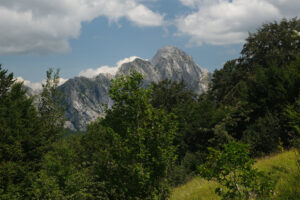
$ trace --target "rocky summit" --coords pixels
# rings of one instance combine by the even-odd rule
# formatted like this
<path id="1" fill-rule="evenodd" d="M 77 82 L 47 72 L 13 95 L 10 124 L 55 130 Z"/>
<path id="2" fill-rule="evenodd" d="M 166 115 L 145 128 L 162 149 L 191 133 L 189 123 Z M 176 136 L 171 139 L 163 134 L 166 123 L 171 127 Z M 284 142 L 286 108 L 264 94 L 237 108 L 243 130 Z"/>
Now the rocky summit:
<path id="1" fill-rule="evenodd" d="M 137 58 L 131 62 L 125 63 L 120 66 L 115 74 L 99 74 L 93 78 L 77 77 L 69 80 L 58 88 L 64 93 L 65 98 L 64 103 L 66 106 L 66 116 L 67 120 L 66 127 L 72 130 L 85 130 L 88 123 L 104 115 L 104 104 L 110 107 L 113 103 L 108 94 L 111 79 L 122 74 L 127 75 L 133 69 L 144 75 L 144 86 L 149 87 L 152 82 L 158 82 L 167 79 L 174 81 L 184 81 L 188 88 L 192 90 L 197 94 L 200 94 L 204 92 L 208 89 L 208 84 L 210 79 L 210 75 L 208 71 L 199 67 L 193 60 L 191 56 L 188 55 L 183 51 L 175 47 L 166 46 L 158 50 L 156 54 L 151 61 L 141 59 Z"/>

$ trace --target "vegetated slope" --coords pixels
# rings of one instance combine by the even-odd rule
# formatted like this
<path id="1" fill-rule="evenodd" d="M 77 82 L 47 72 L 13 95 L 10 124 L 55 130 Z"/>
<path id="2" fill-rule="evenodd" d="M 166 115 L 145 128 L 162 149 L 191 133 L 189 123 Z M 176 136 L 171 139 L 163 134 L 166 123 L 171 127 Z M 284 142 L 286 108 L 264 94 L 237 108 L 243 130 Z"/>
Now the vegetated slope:
<path id="1" fill-rule="evenodd" d="M 109 97 L 108 93 L 110 85 L 110 80 L 115 77 L 122 75 L 128 75 L 132 69 L 140 73 L 144 76 L 144 86 L 149 87 L 152 82 L 156 83 L 162 80 L 168 79 L 174 81 L 184 81 L 188 88 L 192 90 L 197 94 L 200 94 L 208 90 L 208 83 L 210 79 L 210 75 L 208 71 L 199 67 L 193 60 L 192 57 L 176 47 L 165 46 L 159 50 L 151 61 L 136 58 L 134 61 L 122 64 L 115 75 L 107 74 L 100 74 L 93 78 L 78 77 L 71 79 L 61 86 L 60 89 L 66 97 L 64 102 L 66 109 L 67 127 L 72 130 L 85 130 L 88 123 L 104 115 L 104 109 L 103 104 L 106 104 L 109 108 L 113 103 Z"/>
<path id="2" fill-rule="evenodd" d="M 276 155 L 270 156 L 257 160 L 257 162 L 254 166 L 263 171 L 270 173 L 271 178 L 276 181 L 275 192 L 275 199 L 288 199 L 290 198 L 285 198 L 282 196 L 288 196 L 284 193 L 288 193 L 293 187 L 297 187 L 297 183 L 298 185 L 298 194 L 300 194 L 300 186 L 294 178 L 300 173 L 296 163 L 296 156 L 295 152 L 291 150 Z M 214 193 L 214 192 L 219 183 L 212 181 L 207 181 L 199 177 L 196 177 L 187 183 L 174 189 L 170 199 L 173 200 L 216 200 L 221 198 Z"/>

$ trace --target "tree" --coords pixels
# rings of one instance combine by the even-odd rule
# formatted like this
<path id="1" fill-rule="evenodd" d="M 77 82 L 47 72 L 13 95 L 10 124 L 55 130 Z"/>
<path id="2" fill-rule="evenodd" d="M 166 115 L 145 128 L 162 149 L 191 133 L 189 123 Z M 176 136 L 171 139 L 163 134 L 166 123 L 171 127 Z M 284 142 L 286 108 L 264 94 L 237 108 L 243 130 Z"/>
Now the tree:
<path id="1" fill-rule="evenodd" d="M 2 67 L 1 63 L 0 65 L 0 102 L 2 99 L 7 93 L 11 86 L 15 81 L 13 78 L 13 73 L 11 73 L 7 75 L 7 70 L 3 70 Z"/>
<path id="2" fill-rule="evenodd" d="M 151 103 L 153 107 L 162 109 L 167 110 L 165 111 L 169 113 L 172 112 L 176 112 L 176 109 L 178 109 L 184 106 L 196 101 L 196 96 L 192 91 L 188 89 L 183 81 L 179 82 L 173 81 L 167 79 L 157 83 L 152 83 L 151 87 L 152 87 Z"/>
<path id="3" fill-rule="evenodd" d="M 297 144 L 298 142 L 296 141 L 300 139 L 300 95 L 296 100 L 294 104 L 292 105 L 288 105 L 285 110 L 284 114 L 288 119 L 288 125 L 292 128 L 293 134 L 293 139 Z M 299 148 L 300 150 L 300 146 L 299 144 Z"/>
<path id="4" fill-rule="evenodd" d="M 212 82 L 210 83 L 210 87 L 209 94 L 219 103 L 233 104 L 234 106 L 234 99 L 239 96 L 240 92 L 239 91 L 239 87 L 247 77 L 247 75 L 244 68 L 243 67 L 240 63 L 238 59 L 234 59 L 234 60 L 227 61 L 224 65 L 222 69 L 216 70 L 215 71 L 212 76 Z"/>
<path id="5" fill-rule="evenodd" d="M 2 91 L 0 105 L 0 199 L 24 199 L 29 198 L 27 194 L 33 172 L 34 174 L 39 168 L 41 159 L 43 154 L 40 150 L 43 144 L 41 124 L 36 110 L 32 103 L 33 99 L 27 97 L 26 92 L 23 88 L 22 83 L 14 83 L 13 76 L 12 74 L 6 75 L 7 71 L 0 69 L 0 91 Z"/>
<path id="6" fill-rule="evenodd" d="M 179 82 L 173 81 L 167 79 L 157 83 L 153 83 L 151 86 L 151 102 L 152 106 L 158 109 L 163 109 L 168 113 L 172 113 L 176 115 L 176 120 L 178 124 L 178 130 L 174 139 L 174 145 L 178 146 L 177 151 L 178 159 L 176 161 L 180 163 L 184 156 L 187 151 L 188 146 L 186 143 L 186 137 L 188 133 L 189 125 L 194 119 L 191 118 L 192 114 L 195 110 L 194 108 L 197 101 L 196 95 L 192 91 L 188 89 L 183 81 Z"/>
<path id="7" fill-rule="evenodd" d="M 268 198 L 271 194 L 272 188 L 272 184 L 267 176 L 262 172 L 258 171 L 252 167 L 254 160 L 250 158 L 249 152 L 246 145 L 234 141 L 227 144 L 223 145 L 223 150 L 218 150 L 211 148 L 208 150 L 210 151 L 205 164 L 199 167 L 200 174 L 209 180 L 213 179 L 217 181 L 224 188 L 217 188 L 215 192 L 223 198 L 221 199 L 251 199 L 255 198 L 260 199 L 260 198 L 264 199 Z"/>
<path id="8" fill-rule="evenodd" d="M 293 105 L 288 105 L 285 110 L 283 114 L 288 120 L 288 126 L 291 128 L 290 133 L 289 135 L 296 150 L 297 157 L 297 161 L 299 173 L 299 177 L 300 175 L 300 94 Z"/>
<path id="9" fill-rule="evenodd" d="M 299 76 L 299 62 L 300 38 L 299 34 L 300 30 L 300 20 L 296 18 L 289 20 L 284 19 L 278 23 L 276 22 L 265 24 L 254 33 L 250 33 L 242 50 L 240 58 L 226 62 L 223 68 L 214 72 L 211 85 L 208 94 L 211 95 L 219 107 L 225 107 L 228 113 L 221 123 L 216 126 L 218 130 L 222 126 L 225 132 L 229 133 L 232 137 L 238 140 L 243 139 L 251 144 L 255 155 L 272 152 L 279 146 L 287 147 L 291 146 L 291 139 L 289 130 L 286 126 L 286 120 L 282 114 L 287 105 L 292 105 L 299 94 L 300 81 Z M 273 139 L 267 141 L 267 138 Z"/>
<path id="10" fill-rule="evenodd" d="M 258 65 L 263 66 L 267 66 L 272 63 L 276 63 L 280 66 L 285 65 L 292 61 L 296 59 L 299 54 L 300 46 L 300 19 L 294 18 L 290 20 L 285 19 L 281 20 L 280 23 L 275 22 L 271 23 L 265 24 L 254 33 L 250 33 L 243 48 L 241 62 L 245 62 L 250 69 Z"/>
<path id="11" fill-rule="evenodd" d="M 239 58 L 226 62 L 223 68 L 214 72 L 211 85 L 211 90 L 210 92 L 217 101 L 220 102 L 234 105 L 236 98 L 240 98 L 243 93 L 240 95 L 239 88 L 243 81 L 246 85 L 256 76 L 264 72 L 271 73 L 277 76 L 276 71 L 287 68 L 289 64 L 298 59 L 299 59 L 300 41 L 300 20 L 295 18 L 290 20 L 283 19 L 280 23 L 276 22 L 265 24 L 254 33 L 250 33 L 245 43 L 241 52 L 242 56 Z M 273 67 L 273 69 L 268 69 Z"/>
<path id="12" fill-rule="evenodd" d="M 58 139 L 61 136 L 64 129 L 65 118 L 64 107 L 62 103 L 63 97 L 62 93 L 58 90 L 59 80 L 59 69 L 53 74 L 53 69 L 49 69 L 46 73 L 47 76 L 46 83 L 42 84 L 43 89 L 41 94 L 39 103 L 38 108 L 42 123 L 45 134 L 44 132 L 45 141 L 51 143 Z"/>
<path id="13" fill-rule="evenodd" d="M 93 170 L 98 183 L 103 183 L 106 190 L 104 191 L 110 199 L 166 199 L 169 193 L 168 180 L 167 176 L 175 160 L 175 148 L 172 144 L 176 128 L 176 122 L 172 114 L 168 114 L 163 110 L 155 109 L 150 103 L 151 90 L 142 88 L 142 75 L 132 71 L 129 76 L 121 76 L 111 82 L 110 96 L 113 100 L 114 104 L 110 110 L 107 110 L 107 114 L 105 118 L 89 126 L 87 137 L 92 134 L 99 139 L 99 144 L 95 146 L 92 141 L 86 142 L 86 147 L 90 146 L 95 148 L 94 155 L 100 155 L 93 159 L 96 163 Z"/>
<path id="14" fill-rule="evenodd" d="M 41 169 L 36 173 L 34 175 L 31 182 L 32 182 L 30 192 L 31 199 L 37 199 L 74 200 L 72 199 L 80 200 L 91 199 L 90 188 L 92 188 L 94 184 L 92 181 L 93 176 L 90 176 L 91 173 L 89 173 L 90 169 L 83 164 L 87 162 L 87 159 L 82 159 L 83 155 L 88 155 L 88 153 L 94 153 L 92 152 L 86 152 L 82 150 L 81 140 L 81 136 L 75 135 L 77 136 L 70 136 L 62 140 L 57 141 L 56 143 L 52 144 L 52 149 L 44 155 L 42 160 Z"/>
<path id="15" fill-rule="evenodd" d="M 276 116 L 273 115 L 269 112 L 268 111 L 264 117 L 259 117 L 255 122 L 248 126 L 246 130 L 243 133 L 242 141 L 243 141 L 251 145 L 251 151 L 252 155 L 257 156 L 261 156 L 270 154 L 270 153 L 282 150 L 282 143 L 280 135 L 281 133 L 281 129 L 280 125 L 279 120 Z"/>

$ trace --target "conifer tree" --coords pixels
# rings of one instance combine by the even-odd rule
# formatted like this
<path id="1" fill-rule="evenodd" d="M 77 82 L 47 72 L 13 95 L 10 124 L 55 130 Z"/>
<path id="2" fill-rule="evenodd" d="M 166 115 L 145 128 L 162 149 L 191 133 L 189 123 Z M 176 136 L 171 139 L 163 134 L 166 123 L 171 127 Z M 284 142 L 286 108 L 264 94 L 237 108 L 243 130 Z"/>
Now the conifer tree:
<path id="1" fill-rule="evenodd" d="M 11 73 L 7 75 L 7 70 L 3 70 L 2 67 L 1 63 L 0 66 L 0 100 L 4 97 L 11 86 L 14 82 L 13 77 L 13 73 Z"/>
<path id="2" fill-rule="evenodd" d="M 45 133 L 45 140 L 51 143 L 61 136 L 62 134 L 65 121 L 64 112 L 64 107 L 62 104 L 63 94 L 58 90 L 59 80 L 59 69 L 53 74 L 53 69 L 49 69 L 46 73 L 47 77 L 46 82 L 42 85 L 43 89 L 40 97 L 40 101 L 38 107 L 39 113 Z"/>
<path id="3" fill-rule="evenodd" d="M 27 97 L 24 89 L 22 83 L 14 83 L 13 74 L 7 75 L 7 70 L 0 69 L 0 89 L 1 93 L 0 110 L 0 199 L 6 200 L 23 199 L 29 198 L 27 193 L 32 175 L 35 172 L 39 169 L 42 156 L 40 149 L 43 144 L 41 133 L 40 119 L 39 118 L 35 108 L 32 103 L 32 99 Z"/>

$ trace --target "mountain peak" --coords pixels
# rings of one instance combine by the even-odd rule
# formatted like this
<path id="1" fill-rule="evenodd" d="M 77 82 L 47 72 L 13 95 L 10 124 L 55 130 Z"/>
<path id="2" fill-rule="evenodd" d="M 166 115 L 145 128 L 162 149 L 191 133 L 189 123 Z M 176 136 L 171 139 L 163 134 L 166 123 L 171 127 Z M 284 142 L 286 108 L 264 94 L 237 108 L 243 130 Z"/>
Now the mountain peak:
<path id="1" fill-rule="evenodd" d="M 185 53 L 185 52 L 178 48 L 174 46 L 164 46 L 158 50 L 156 54 L 153 58 L 151 62 L 152 62 L 154 66 L 158 64 L 159 63 L 161 59 L 167 59 L 171 57 L 171 58 L 182 57 L 186 57 L 190 58 L 190 56 Z"/>
<path id="2" fill-rule="evenodd" d="M 177 51 L 181 51 L 178 47 L 166 45 L 166 46 L 163 47 L 158 50 L 159 51 L 165 51 L 172 52 Z"/>
<path id="3" fill-rule="evenodd" d="M 193 61 L 192 57 L 188 55 L 183 51 L 176 47 L 170 46 L 166 46 L 158 50 L 152 61 L 150 61 L 135 57 L 128 58 L 118 62 L 115 68 L 115 75 L 111 75 L 106 73 L 101 73 L 97 76 L 91 79 L 82 77 L 78 77 L 70 80 L 59 88 L 65 94 L 66 116 L 69 122 L 66 126 L 71 129 L 84 130 L 89 122 L 97 120 L 97 118 L 105 115 L 103 103 L 107 104 L 109 107 L 113 105 L 113 101 L 109 96 L 110 80 L 116 76 L 129 74 L 132 69 L 140 73 L 144 76 L 143 87 L 150 87 L 152 81 L 156 83 L 163 80 L 168 79 L 172 81 L 184 81 L 187 87 L 196 94 L 200 94 L 206 91 L 210 77 L 209 73 L 202 69 Z M 110 72 L 110 70 L 103 70 L 100 72 Z"/>

